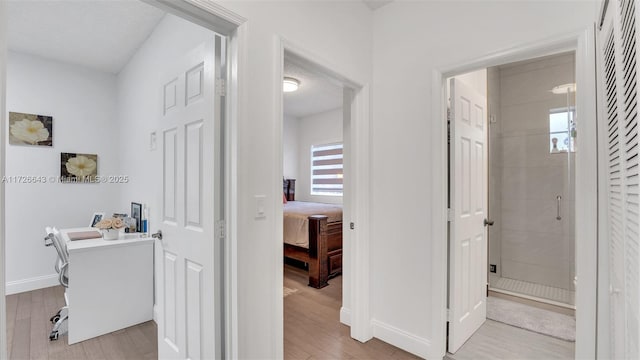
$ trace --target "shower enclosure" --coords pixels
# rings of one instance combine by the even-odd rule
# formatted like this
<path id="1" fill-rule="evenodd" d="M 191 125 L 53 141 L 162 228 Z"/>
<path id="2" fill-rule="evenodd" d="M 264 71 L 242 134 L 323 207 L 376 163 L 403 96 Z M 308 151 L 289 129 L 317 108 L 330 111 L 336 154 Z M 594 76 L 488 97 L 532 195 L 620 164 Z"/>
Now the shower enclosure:
<path id="1" fill-rule="evenodd" d="M 575 53 L 566 53 L 490 68 L 487 73 L 489 118 L 489 215 L 494 224 L 489 227 L 489 276 L 490 290 L 528 298 L 571 308 L 575 303 L 575 232 L 574 199 L 576 135 L 575 128 Z"/>

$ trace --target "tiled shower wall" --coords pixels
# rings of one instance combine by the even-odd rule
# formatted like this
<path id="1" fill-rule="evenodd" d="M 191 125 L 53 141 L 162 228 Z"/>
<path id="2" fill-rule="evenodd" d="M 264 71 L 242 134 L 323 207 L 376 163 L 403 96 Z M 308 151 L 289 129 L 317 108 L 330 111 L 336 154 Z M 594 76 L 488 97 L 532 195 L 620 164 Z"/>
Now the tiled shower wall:
<path id="1" fill-rule="evenodd" d="M 575 62 L 573 53 L 512 64 L 490 69 L 488 79 L 490 119 L 495 119 L 490 128 L 490 212 L 497 224 L 489 232 L 490 250 L 489 263 L 497 263 L 499 276 L 572 290 L 575 264 L 574 219 L 574 154 L 560 153 L 549 153 L 549 110 L 567 107 L 568 96 L 553 94 L 550 90 L 556 86 L 575 82 Z M 562 196 L 561 207 L 561 221 L 557 219 L 557 195 Z M 573 92 L 569 99 L 570 105 L 576 104 Z"/>

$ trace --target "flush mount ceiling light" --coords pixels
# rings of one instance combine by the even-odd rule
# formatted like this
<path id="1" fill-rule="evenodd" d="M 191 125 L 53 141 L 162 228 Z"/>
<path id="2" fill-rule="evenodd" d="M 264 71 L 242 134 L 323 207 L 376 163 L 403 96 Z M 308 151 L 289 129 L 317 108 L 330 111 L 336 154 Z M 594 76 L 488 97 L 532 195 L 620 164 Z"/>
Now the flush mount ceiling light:
<path id="1" fill-rule="evenodd" d="M 569 92 L 575 92 L 576 90 L 576 84 L 574 83 L 569 83 L 561 85 L 555 87 L 551 90 L 550 91 L 554 94 L 566 94 Z"/>
<path id="2" fill-rule="evenodd" d="M 288 77 L 284 77 L 283 82 L 283 92 L 293 92 L 297 90 L 300 84 L 300 81 L 294 78 Z"/>

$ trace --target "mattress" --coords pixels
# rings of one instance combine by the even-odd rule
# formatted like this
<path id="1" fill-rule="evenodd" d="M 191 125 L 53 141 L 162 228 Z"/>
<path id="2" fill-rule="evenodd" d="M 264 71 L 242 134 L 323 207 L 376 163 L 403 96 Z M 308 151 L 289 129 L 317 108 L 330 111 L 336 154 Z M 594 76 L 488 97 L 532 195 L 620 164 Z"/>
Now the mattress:
<path id="1" fill-rule="evenodd" d="M 284 227 L 283 234 L 285 243 L 305 248 L 309 247 L 309 224 L 308 217 L 312 215 L 323 215 L 328 216 L 328 222 L 333 222 L 342 221 L 342 205 L 295 201 L 288 201 L 284 206 Z"/>

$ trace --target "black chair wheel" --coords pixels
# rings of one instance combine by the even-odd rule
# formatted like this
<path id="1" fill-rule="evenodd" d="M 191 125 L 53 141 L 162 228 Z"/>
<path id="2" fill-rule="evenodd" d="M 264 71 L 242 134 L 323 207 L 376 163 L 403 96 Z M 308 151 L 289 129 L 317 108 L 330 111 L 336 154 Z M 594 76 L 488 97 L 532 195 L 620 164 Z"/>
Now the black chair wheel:
<path id="1" fill-rule="evenodd" d="M 60 319 L 60 315 L 56 314 L 58 315 L 53 315 L 55 316 L 51 317 L 50 321 L 55 324 Z"/>
<path id="2" fill-rule="evenodd" d="M 58 340 L 59 335 L 58 332 L 59 331 L 55 331 L 50 334 L 49 339 L 51 341 Z"/>

